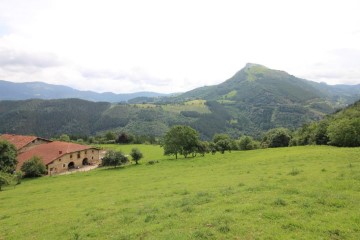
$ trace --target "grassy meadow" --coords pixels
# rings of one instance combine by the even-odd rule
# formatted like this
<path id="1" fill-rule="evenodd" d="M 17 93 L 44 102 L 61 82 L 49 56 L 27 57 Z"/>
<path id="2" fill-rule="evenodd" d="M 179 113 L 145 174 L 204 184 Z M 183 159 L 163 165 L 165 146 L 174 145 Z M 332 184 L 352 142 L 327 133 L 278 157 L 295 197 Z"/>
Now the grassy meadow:
<path id="1" fill-rule="evenodd" d="M 99 169 L 89 172 L 27 180 L 14 188 L 6 188 L 0 194 L 0 239 L 245 239 L 360 239 L 360 148 L 339 148 L 323 146 L 311 146 L 235 152 L 178 160 L 162 156 L 162 149 L 156 146 L 142 145 L 137 147 L 144 152 L 145 157 L 138 166 L 133 165 L 118 168 Z M 120 147 L 123 152 L 128 153 L 134 145 Z M 148 165 L 147 160 L 159 160 L 158 164 Z"/>

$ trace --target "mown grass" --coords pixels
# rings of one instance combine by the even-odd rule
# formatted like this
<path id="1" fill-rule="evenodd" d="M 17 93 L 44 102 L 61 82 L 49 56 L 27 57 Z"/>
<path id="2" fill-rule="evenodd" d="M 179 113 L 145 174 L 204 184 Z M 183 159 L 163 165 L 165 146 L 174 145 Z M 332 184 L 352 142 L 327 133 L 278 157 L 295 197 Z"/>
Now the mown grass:
<path id="1" fill-rule="evenodd" d="M 170 160 L 163 157 L 161 149 L 145 155 L 153 155 L 148 159 L 156 160 L 156 151 L 159 163 L 148 165 L 144 160 L 140 166 L 133 165 L 123 168 L 98 169 L 91 172 L 37 179 L 25 181 L 14 189 L 9 187 L 0 193 L 0 239 L 360 239 L 360 148 L 307 147 L 271 149 L 211 155 L 187 159 Z"/>

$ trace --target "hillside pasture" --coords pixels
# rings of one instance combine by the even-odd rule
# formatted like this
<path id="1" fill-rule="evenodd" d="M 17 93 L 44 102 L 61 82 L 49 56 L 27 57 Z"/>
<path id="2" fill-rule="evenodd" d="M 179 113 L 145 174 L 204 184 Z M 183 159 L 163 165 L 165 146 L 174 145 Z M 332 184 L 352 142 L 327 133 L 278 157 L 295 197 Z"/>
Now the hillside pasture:
<path id="1" fill-rule="evenodd" d="M 192 111 L 204 114 L 205 113 L 211 113 L 211 112 L 207 105 L 205 103 L 207 102 L 204 100 L 191 100 L 193 101 L 189 101 L 182 103 L 184 104 L 170 104 L 162 105 L 163 110 L 170 112 L 177 113 L 179 113 L 183 111 Z"/>
<path id="2" fill-rule="evenodd" d="M 120 151 L 127 155 L 130 153 L 132 148 L 137 148 L 142 152 L 144 156 L 140 161 L 145 163 L 152 160 L 157 160 L 155 161 L 161 160 L 170 159 L 171 157 L 163 155 L 163 148 L 158 145 L 136 144 L 102 144 L 98 146 L 105 150 L 109 150 Z"/>
<path id="3" fill-rule="evenodd" d="M 161 157 L 162 149 L 144 145 L 139 147 L 148 158 L 137 166 L 133 165 L 117 168 L 101 168 L 90 172 L 28 180 L 13 188 L 7 188 L 0 193 L 0 239 L 172 239 L 360 239 L 360 148 L 342 148 L 313 146 L 257 150 L 211 155 L 204 157 L 172 159 Z M 145 162 L 149 159 L 157 160 L 155 156 L 159 156 L 159 163 L 150 165 Z M 119 146 L 126 153 L 132 146 L 128 145 L 129 149 Z"/>

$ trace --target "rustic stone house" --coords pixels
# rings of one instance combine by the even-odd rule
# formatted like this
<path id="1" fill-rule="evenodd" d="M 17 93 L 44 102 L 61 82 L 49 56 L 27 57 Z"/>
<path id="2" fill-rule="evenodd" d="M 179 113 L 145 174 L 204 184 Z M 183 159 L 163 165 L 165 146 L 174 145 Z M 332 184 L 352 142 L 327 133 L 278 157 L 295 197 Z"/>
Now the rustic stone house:
<path id="1" fill-rule="evenodd" d="M 0 139 L 5 140 L 13 144 L 16 148 L 18 152 L 19 153 L 23 152 L 37 145 L 51 142 L 51 140 L 46 139 L 34 136 L 27 136 L 11 134 L 2 134 L 1 136 L 0 134 Z"/>
<path id="2" fill-rule="evenodd" d="M 100 162 L 99 151 L 100 150 L 91 146 L 59 141 L 52 141 L 30 136 L 24 136 L 16 135 L 17 137 L 11 138 L 7 136 L 1 135 L 0 138 L 8 141 L 16 146 L 18 150 L 18 159 L 17 170 L 19 170 L 25 161 L 29 160 L 32 156 L 38 156 L 43 162 L 47 168 L 49 175 L 65 172 L 71 169 L 78 168 L 89 165 L 98 165 Z"/>

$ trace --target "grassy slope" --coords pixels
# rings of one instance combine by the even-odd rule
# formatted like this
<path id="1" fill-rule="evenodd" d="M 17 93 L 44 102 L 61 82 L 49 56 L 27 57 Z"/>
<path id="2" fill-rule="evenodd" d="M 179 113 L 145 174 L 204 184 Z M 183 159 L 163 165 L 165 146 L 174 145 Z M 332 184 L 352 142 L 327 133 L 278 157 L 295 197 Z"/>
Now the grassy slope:
<path id="1" fill-rule="evenodd" d="M 156 158 L 156 152 L 161 159 L 159 164 L 133 166 L 115 169 L 100 169 L 90 172 L 25 181 L 14 189 L 8 189 L 0 193 L 0 239 L 198 239 L 360 239 L 360 148 L 308 147 L 303 147 L 236 152 L 191 159 L 165 160 L 159 148 L 151 150 L 152 157 Z"/>

